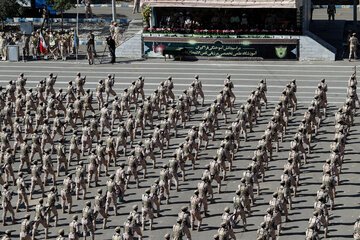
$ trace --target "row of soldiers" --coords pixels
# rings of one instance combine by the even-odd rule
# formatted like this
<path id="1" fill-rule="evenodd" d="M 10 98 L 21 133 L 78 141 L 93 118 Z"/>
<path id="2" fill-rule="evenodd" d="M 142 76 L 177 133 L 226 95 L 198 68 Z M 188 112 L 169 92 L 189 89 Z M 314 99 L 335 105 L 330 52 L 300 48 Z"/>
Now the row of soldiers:
<path id="1" fill-rule="evenodd" d="M 326 117 L 327 97 L 326 98 L 327 86 L 323 78 L 315 91 L 315 96 L 310 105 L 305 113 L 297 132 L 290 144 L 290 150 L 287 162 L 284 166 L 284 171 L 280 178 L 281 180 L 280 185 L 275 193 L 273 193 L 273 197 L 269 202 L 269 208 L 267 208 L 264 220 L 259 226 L 257 239 L 276 239 L 276 235 L 281 236 L 282 213 L 285 215 L 285 221 L 289 221 L 288 214 L 288 209 L 292 210 L 292 194 L 296 197 L 301 172 L 300 170 L 302 165 L 308 163 L 306 155 L 311 153 L 311 146 L 313 129 L 316 135 L 323 116 L 320 111 L 324 110 L 324 117 Z M 308 150 L 306 153 L 304 145 L 306 143 Z M 274 116 L 278 116 L 279 114 L 275 112 Z M 293 103 L 289 102 L 291 107 Z M 304 164 L 301 159 L 301 158 L 303 158 Z M 282 126 L 285 127 L 286 123 Z"/>
<path id="2" fill-rule="evenodd" d="M 34 31 L 29 35 L 24 32 L 21 34 L 15 34 L 13 35 L 10 33 L 7 34 L 3 33 L 0 36 L 0 55 L 2 56 L 2 60 L 6 60 L 7 58 L 6 46 L 9 44 L 16 44 L 20 46 L 20 50 L 24 59 L 26 59 L 30 57 L 35 60 L 42 56 L 44 57 L 44 59 L 52 58 L 56 60 L 61 57 L 62 60 L 67 60 L 65 59 L 73 54 L 77 54 L 77 50 L 79 45 L 78 39 L 74 37 L 76 31 L 72 28 L 69 30 L 59 31 L 54 31 L 50 28 L 45 29 L 38 29 Z M 40 47 L 40 43 L 41 39 L 40 35 L 42 35 L 45 45 L 43 46 L 47 48 L 46 52 L 42 52 Z M 74 42 L 77 40 L 77 43 Z"/>
<path id="3" fill-rule="evenodd" d="M 336 185 L 340 185 L 340 175 L 344 158 L 346 138 L 350 133 L 350 129 L 354 124 L 353 118 L 355 114 L 357 105 L 360 106 L 356 91 L 357 87 L 356 72 L 349 78 L 348 87 L 346 100 L 343 106 L 339 108 L 335 115 L 335 135 L 330 146 L 330 155 L 323 166 L 323 171 L 322 184 L 317 192 L 314 205 L 313 215 L 309 220 L 309 225 L 306 231 L 306 239 L 311 240 L 320 239 L 319 234 L 321 228 L 324 228 L 324 237 L 328 238 L 329 213 L 329 209 L 334 210 L 336 191 Z M 354 239 L 359 238 L 358 231 L 355 224 Z M 327 205 L 330 200 L 330 206 Z"/>
<path id="4" fill-rule="evenodd" d="M 233 213 L 230 213 L 230 208 L 226 207 L 222 216 L 222 222 L 214 239 L 236 239 L 234 233 L 233 228 L 237 225 L 239 216 L 240 216 L 243 223 L 244 232 L 247 226 L 246 215 L 251 217 L 251 205 L 255 205 L 254 188 L 254 184 L 257 184 L 257 194 L 260 195 L 260 187 L 258 178 L 261 174 L 263 182 L 265 179 L 265 170 L 268 169 L 269 153 L 272 159 L 272 141 L 276 141 L 278 151 L 279 139 L 278 134 L 282 135 L 283 129 L 286 127 L 283 118 L 289 119 L 288 106 L 289 105 L 293 107 L 297 102 L 295 92 L 296 94 L 296 82 L 292 81 L 282 93 L 281 100 L 287 104 L 280 103 L 276 108 L 274 115 L 277 118 L 273 118 L 258 145 L 257 150 L 255 150 L 252 161 L 244 172 L 240 181 L 240 184 L 233 199 L 233 204 L 234 208 Z M 247 102 L 250 103 L 249 99 L 255 99 L 256 104 L 254 110 L 260 114 L 261 114 L 261 109 L 260 98 L 264 99 L 266 107 L 267 103 L 265 95 L 253 95 L 257 91 L 253 91 Z M 251 115 L 247 115 L 244 109 L 248 109 L 247 105 L 239 107 L 241 108 L 238 114 L 241 120 L 243 115 L 251 118 Z M 266 84 L 264 87 L 264 80 L 261 80 L 258 89 L 266 89 Z M 282 110 L 280 116 L 278 111 Z M 281 117 L 282 121 L 277 121 Z M 278 108 L 280 104 L 282 108 Z M 258 119 L 255 115 L 254 119 Z"/>

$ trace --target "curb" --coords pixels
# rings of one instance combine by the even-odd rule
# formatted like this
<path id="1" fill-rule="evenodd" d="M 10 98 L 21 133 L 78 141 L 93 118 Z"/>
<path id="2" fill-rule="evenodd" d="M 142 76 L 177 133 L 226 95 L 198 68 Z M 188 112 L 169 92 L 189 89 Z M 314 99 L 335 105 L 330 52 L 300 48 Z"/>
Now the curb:
<path id="1" fill-rule="evenodd" d="M 340 9 L 353 9 L 353 5 L 335 5 L 335 8 Z M 314 5 L 314 8 L 326 8 L 329 6 L 327 5 Z M 360 5 L 358 5 L 357 8 L 360 8 Z"/>
<path id="2" fill-rule="evenodd" d="M 7 17 L 6 22 L 12 22 L 16 23 L 21 22 L 41 22 L 42 20 L 42 18 L 8 18 Z M 101 22 L 107 22 L 109 23 L 113 20 L 111 19 L 95 18 L 89 19 L 83 18 L 79 18 L 79 23 L 90 22 L 96 22 L 94 23 Z M 64 18 L 64 23 L 76 23 L 76 18 Z M 119 23 L 127 23 L 131 21 L 131 19 L 121 18 L 123 19 L 117 19 L 116 22 Z M 61 22 L 61 18 L 49 18 L 49 22 Z"/>
<path id="3" fill-rule="evenodd" d="M 91 4 L 90 6 L 93 8 L 94 7 L 112 7 L 112 4 Z M 131 8 L 135 5 L 129 4 L 130 5 L 126 4 L 116 4 L 116 7 L 121 8 Z M 78 4 L 80 5 L 75 4 L 76 8 L 77 6 L 80 7 L 85 7 L 85 5 L 83 4 Z"/>

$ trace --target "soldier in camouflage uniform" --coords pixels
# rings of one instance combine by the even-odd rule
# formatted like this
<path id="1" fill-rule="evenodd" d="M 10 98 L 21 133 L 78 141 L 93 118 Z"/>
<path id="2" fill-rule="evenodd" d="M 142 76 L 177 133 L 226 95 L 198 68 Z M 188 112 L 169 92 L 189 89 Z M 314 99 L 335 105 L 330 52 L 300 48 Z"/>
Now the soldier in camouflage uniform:
<path id="1" fill-rule="evenodd" d="M 106 183 L 107 188 L 106 201 L 105 211 L 107 215 L 111 202 L 113 202 L 114 208 L 114 212 L 116 217 L 118 215 L 117 208 L 117 197 L 116 193 L 119 191 L 117 189 L 118 187 L 115 181 L 114 182 L 115 176 L 116 175 L 112 174 Z"/>
<path id="2" fill-rule="evenodd" d="M 69 240 L 79 240 L 80 232 L 80 223 L 78 221 L 78 215 L 73 215 L 72 220 L 69 225 Z"/>
<path id="3" fill-rule="evenodd" d="M 106 196 L 102 195 L 102 189 L 98 189 L 97 191 L 97 195 L 95 196 L 94 211 L 94 228 L 96 231 L 96 220 L 99 213 L 100 213 L 103 218 L 103 229 L 106 229 L 107 219 L 106 206 L 105 208 L 106 200 Z"/>
<path id="4" fill-rule="evenodd" d="M 44 196 L 44 187 L 43 183 L 41 179 L 41 166 L 38 166 L 38 163 L 36 159 L 32 164 L 31 169 L 31 180 L 30 195 L 30 199 L 32 199 L 32 195 L 34 191 L 36 183 L 37 184 L 40 186 L 40 187 L 42 191 L 42 195 Z"/>
<path id="5" fill-rule="evenodd" d="M 20 229 L 20 240 L 31 240 L 31 231 L 33 226 L 33 221 L 30 221 L 30 214 L 26 214 L 23 221 L 22 221 Z"/>
<path id="6" fill-rule="evenodd" d="M 93 240 L 95 239 L 94 235 L 94 231 L 95 231 L 93 223 L 94 219 L 94 213 L 92 209 L 91 208 L 91 202 L 89 201 L 87 201 L 85 206 L 82 211 L 82 218 L 83 234 L 84 240 L 86 240 L 87 236 L 87 233 L 90 232 L 91 239 Z"/>
<path id="7" fill-rule="evenodd" d="M 29 204 L 27 195 L 26 190 L 28 187 L 25 183 L 23 178 L 23 174 L 24 173 L 20 172 L 18 173 L 18 177 L 16 181 L 18 197 L 18 199 L 16 207 L 16 212 L 19 212 L 19 208 L 22 201 L 24 201 L 26 208 L 27 213 L 29 210 Z"/>
<path id="8" fill-rule="evenodd" d="M 12 220 L 12 224 L 15 224 L 15 213 L 11 203 L 13 192 L 9 190 L 9 186 L 7 183 L 2 186 L 1 196 L 2 198 L 2 207 L 3 211 L 2 218 L 3 226 L 6 226 L 6 213 L 9 212 L 10 212 Z"/>
<path id="9" fill-rule="evenodd" d="M 46 221 L 45 216 L 46 216 L 49 209 L 44 206 L 43 203 L 44 202 L 43 198 L 41 198 L 39 199 L 39 203 L 35 208 L 35 214 L 34 223 L 32 231 L 32 240 L 34 240 L 37 233 L 38 226 L 41 224 L 45 229 L 45 239 L 48 239 L 48 230 L 49 226 Z"/>
<path id="10" fill-rule="evenodd" d="M 137 205 L 133 205 L 132 208 L 133 209 L 129 214 L 131 217 L 132 215 L 132 223 L 134 232 L 136 232 L 139 240 L 142 240 L 141 223 L 140 217 L 140 213 L 138 213 L 138 207 Z"/>
<path id="11" fill-rule="evenodd" d="M 46 206 L 47 210 L 47 225 L 49 225 L 51 215 L 51 211 L 52 212 L 55 218 L 55 225 L 57 228 L 58 224 L 58 213 L 56 203 L 59 199 L 58 198 L 58 194 L 56 189 L 53 185 L 50 189 L 50 191 L 48 194 Z"/>
<path id="12" fill-rule="evenodd" d="M 146 216 L 150 217 L 149 218 L 150 224 L 150 230 L 153 230 L 153 199 L 150 194 L 151 189 L 148 189 L 144 192 L 146 193 L 142 195 L 142 228 L 143 232 L 145 230 L 145 226 Z"/>
<path id="13" fill-rule="evenodd" d="M 190 201 L 190 205 L 191 223 L 191 230 L 194 230 L 194 226 L 196 218 L 198 220 L 198 224 L 197 231 L 200 231 L 202 219 L 201 214 L 201 209 L 202 201 L 200 197 L 199 196 L 199 190 L 195 190 L 194 193 L 195 194 L 191 196 Z"/>

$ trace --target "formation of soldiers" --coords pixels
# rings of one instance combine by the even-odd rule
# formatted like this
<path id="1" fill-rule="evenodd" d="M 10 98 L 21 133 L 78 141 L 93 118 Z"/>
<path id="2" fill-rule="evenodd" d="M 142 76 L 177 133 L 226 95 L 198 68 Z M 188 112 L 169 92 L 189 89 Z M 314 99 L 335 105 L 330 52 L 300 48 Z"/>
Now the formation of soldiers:
<path id="1" fill-rule="evenodd" d="M 146 180 L 149 157 L 154 169 L 158 168 L 157 158 L 164 158 L 164 151 L 169 148 L 172 135 L 177 137 L 179 127 L 185 129 L 199 105 L 204 106 L 204 94 L 198 74 L 186 90 L 176 99 L 171 75 L 161 82 L 154 92 L 146 97 L 144 92 L 145 78 L 140 76 L 119 94 L 114 91 L 115 76 L 111 74 L 98 82 L 96 89 L 96 100 L 91 90 L 85 88 L 86 78 L 78 73 L 73 81 L 69 81 L 66 89 L 55 90 L 57 76 L 51 73 L 45 80 L 40 80 L 35 88 L 27 88 L 25 75 L 21 73 L 16 81 L 10 81 L 0 93 L 1 152 L 0 157 L 1 169 L 0 179 L 3 211 L 2 225 L 9 224 L 8 213 L 13 225 L 16 221 L 16 215 L 24 208 L 26 212 L 35 211 L 34 219 L 28 214 L 21 218 L 20 239 L 36 239 L 40 223 L 45 230 L 46 240 L 51 224 L 58 226 L 59 215 L 57 205 L 61 203 L 61 214 L 72 214 L 73 198 L 84 200 L 81 216 L 73 215 L 68 227 L 68 239 L 94 238 L 99 215 L 105 230 L 110 215 L 118 216 L 118 202 L 126 202 L 126 191 L 130 186 L 140 188 L 139 169 Z M 157 219 L 161 217 L 161 204 L 171 204 L 171 194 L 173 185 L 176 192 L 181 190 L 180 181 L 186 182 L 186 171 L 197 169 L 200 151 L 206 151 L 210 140 L 214 141 L 221 121 L 228 126 L 216 154 L 206 165 L 188 206 L 182 206 L 171 233 L 164 235 L 165 239 L 191 239 L 191 230 L 201 231 L 202 220 L 209 216 L 209 204 L 214 203 L 213 179 L 217 185 L 217 193 L 221 194 L 222 183 L 227 180 L 227 172 L 231 172 L 235 153 L 240 150 L 241 137 L 246 143 L 248 131 L 252 132 L 261 114 L 263 104 L 267 108 L 267 81 L 262 79 L 237 113 L 234 121 L 228 124 L 228 114 L 234 112 L 235 95 L 233 91 L 234 85 L 229 74 L 225 79 L 223 88 L 205 111 L 203 117 L 198 126 L 190 126 L 187 135 L 174 151 L 172 157 L 160 168 L 158 177 L 150 187 L 145 189 L 141 197 L 141 205 L 135 203 L 122 228 L 116 227 L 113 240 L 142 238 L 144 231 L 154 229 L 155 207 Z M 251 162 L 243 174 L 233 200 L 233 210 L 226 206 L 215 239 L 236 239 L 234 231 L 241 217 L 243 230 L 247 232 L 247 217 L 251 217 L 251 207 L 255 205 L 255 184 L 257 196 L 261 192 L 259 178 L 263 181 L 273 155 L 273 141 L 277 152 L 286 132 L 289 119 L 297 109 L 296 80 L 292 80 L 283 91 L 272 117 L 254 152 Z M 278 190 L 274 193 L 264 218 L 258 230 L 258 239 L 274 239 L 281 234 L 282 214 L 288 222 L 288 212 L 292 207 L 292 198 L 296 196 L 302 165 L 307 163 L 307 154 L 311 153 L 312 134 L 317 134 L 321 121 L 327 114 L 327 84 L 322 80 L 317 87 L 314 98 L 306 112 L 294 137 Z M 331 210 L 334 205 L 335 185 L 339 183 L 339 175 L 343 161 L 345 139 L 352 125 L 358 99 L 356 93 L 356 79 L 355 74 L 350 78 L 346 103 L 336 114 L 336 132 L 329 160 L 324 166 L 323 184 L 318 192 L 314 215 L 309 222 L 309 228 L 306 232 L 307 239 L 316 239 L 321 225 L 327 234 L 328 218 L 326 204 L 329 198 Z M 87 193 L 92 186 L 97 188 L 94 200 L 88 201 Z M 15 210 L 11 202 L 14 193 L 12 185 L 16 187 L 18 199 Z M 60 229 L 58 239 L 64 239 L 67 231 Z M 35 197 L 37 203 L 34 210 L 28 202 Z M 55 181 L 60 176 L 64 176 L 61 188 Z M 100 178 L 107 179 L 105 188 L 99 185 Z M 127 157 L 127 161 L 119 161 L 120 156 Z M 151 134 L 145 134 L 146 128 L 151 129 Z M 7 230 L 6 235 L 10 238 L 11 232 Z M 355 234 L 360 231 L 355 226 Z"/>
<path id="2" fill-rule="evenodd" d="M 356 105 L 360 106 L 359 100 L 357 96 L 357 86 L 356 71 L 349 79 L 346 100 L 343 106 L 339 108 L 335 115 L 335 134 L 332 142 L 330 146 L 330 155 L 323 166 L 323 172 L 322 183 L 319 190 L 317 191 L 314 206 L 313 216 L 309 220 L 309 225 L 306 231 L 306 240 L 313 240 L 320 239 L 319 232 L 322 227 L 324 231 L 324 238 L 328 238 L 329 214 L 329 210 L 334 211 L 336 192 L 336 186 L 340 185 L 340 175 L 344 161 L 345 147 L 347 137 L 350 133 L 350 129 L 354 124 L 354 117 L 356 110 Z M 359 233 L 360 229 L 357 222 L 355 223 L 354 230 L 354 239 L 359 239 L 360 237 Z"/>
<path id="3" fill-rule="evenodd" d="M 59 30 L 56 31 L 50 28 L 44 29 L 39 29 L 33 32 L 29 35 L 24 32 L 20 34 L 15 34 L 11 32 L 7 33 L 0 33 L 0 54 L 3 60 L 7 60 L 7 53 L 6 49 L 7 45 L 12 45 L 16 44 L 20 46 L 20 55 L 21 53 L 24 59 L 31 59 L 35 60 L 41 57 L 45 59 L 55 59 L 53 60 L 61 59 L 64 61 L 73 54 L 74 57 L 77 53 L 79 44 L 78 43 L 79 39 L 74 38 L 75 30 L 73 29 L 61 31 Z M 40 47 L 40 43 L 41 39 L 40 34 L 43 37 L 46 49 L 46 52 L 42 52 Z M 75 40 L 77 40 L 77 44 L 75 44 Z"/>

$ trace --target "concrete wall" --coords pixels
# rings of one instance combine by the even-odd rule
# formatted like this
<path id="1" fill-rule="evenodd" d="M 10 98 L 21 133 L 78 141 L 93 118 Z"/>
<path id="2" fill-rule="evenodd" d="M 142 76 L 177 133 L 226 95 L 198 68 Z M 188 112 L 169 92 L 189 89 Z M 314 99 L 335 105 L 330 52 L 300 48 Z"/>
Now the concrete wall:
<path id="1" fill-rule="evenodd" d="M 139 59 L 143 57 L 144 49 L 143 51 L 144 44 L 143 46 L 142 34 L 140 30 L 139 32 L 116 48 L 115 52 L 116 56 L 117 57 L 121 57 L 135 59 Z"/>
<path id="2" fill-rule="evenodd" d="M 336 50 L 337 49 L 332 46 L 317 36 L 310 32 L 305 32 L 303 36 L 300 36 L 300 40 L 299 59 L 301 61 L 335 61 Z"/>

